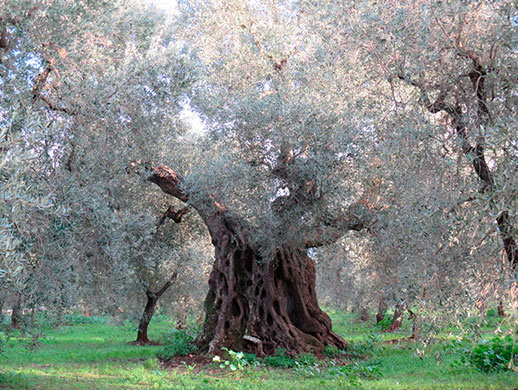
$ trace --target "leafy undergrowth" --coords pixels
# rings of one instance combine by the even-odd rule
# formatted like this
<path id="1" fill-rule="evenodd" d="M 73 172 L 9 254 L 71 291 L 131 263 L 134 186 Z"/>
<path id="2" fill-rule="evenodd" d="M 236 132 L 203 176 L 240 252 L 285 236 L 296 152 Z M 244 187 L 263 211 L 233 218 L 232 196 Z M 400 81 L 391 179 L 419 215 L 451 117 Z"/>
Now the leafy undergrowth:
<path id="1" fill-rule="evenodd" d="M 437 341 L 425 347 L 412 341 L 403 341 L 391 344 L 384 341 L 408 336 L 408 328 L 396 334 L 380 333 L 380 329 L 371 324 L 359 323 L 351 313 L 331 313 L 337 332 L 353 343 L 345 352 L 330 347 L 325 351 L 326 359 L 321 361 L 311 354 L 290 358 L 281 349 L 272 357 L 258 360 L 255 356 L 229 351 L 215 360 L 198 356 L 187 345 L 194 331 L 172 331 L 173 321 L 162 318 L 151 324 L 150 335 L 152 339 L 171 342 L 164 346 L 132 346 L 127 343 L 136 337 L 135 324 L 112 325 L 107 319 L 85 320 L 78 317 L 67 321 L 73 325 L 57 328 L 47 329 L 37 348 L 31 340 L 16 333 L 8 340 L 0 357 L 0 389 L 29 389 L 33 390 L 74 389 L 229 389 L 237 390 L 252 389 L 331 389 L 350 388 L 375 389 L 518 389 L 518 372 L 495 370 L 480 371 L 474 362 L 487 362 L 486 358 L 498 355 L 495 361 L 499 364 L 502 351 L 506 352 L 509 339 L 483 341 L 478 345 L 471 345 L 468 341 L 454 342 L 450 339 L 451 332 L 439 337 Z M 167 367 L 156 357 L 179 353 L 186 355 L 175 357 Z"/>

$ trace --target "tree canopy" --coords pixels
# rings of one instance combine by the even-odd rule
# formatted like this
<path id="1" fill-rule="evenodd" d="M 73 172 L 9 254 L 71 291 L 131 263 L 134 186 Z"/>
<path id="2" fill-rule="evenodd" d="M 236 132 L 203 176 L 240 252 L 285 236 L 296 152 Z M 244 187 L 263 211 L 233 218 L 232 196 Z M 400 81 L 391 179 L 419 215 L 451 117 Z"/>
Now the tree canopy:
<path id="1" fill-rule="evenodd" d="M 4 1 L 0 13 L 0 177 L 2 181 L 0 228 L 0 279 L 10 299 L 64 310 L 78 305 L 100 308 L 99 297 L 112 297 L 110 311 L 136 305 L 129 291 L 139 290 L 154 307 L 143 314 L 149 319 L 160 296 L 173 285 L 174 295 L 199 303 L 208 276 L 204 326 L 195 343 L 212 354 L 225 346 L 269 354 L 279 346 L 293 353 L 345 345 L 317 303 L 316 270 L 337 279 L 348 299 L 370 303 L 388 299 L 421 308 L 442 306 L 453 311 L 492 298 L 516 308 L 517 236 L 518 216 L 517 73 L 518 11 L 516 2 L 482 1 L 360 1 L 345 3 L 330 1 L 182 1 L 168 11 L 140 1 Z"/>

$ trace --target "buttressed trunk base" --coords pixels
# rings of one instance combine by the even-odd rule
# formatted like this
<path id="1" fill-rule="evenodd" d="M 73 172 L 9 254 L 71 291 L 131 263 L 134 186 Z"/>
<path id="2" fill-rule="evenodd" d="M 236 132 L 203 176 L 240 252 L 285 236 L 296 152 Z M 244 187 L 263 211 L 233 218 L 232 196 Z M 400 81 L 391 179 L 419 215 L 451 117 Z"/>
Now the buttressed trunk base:
<path id="1" fill-rule="evenodd" d="M 320 240 L 308 239 L 301 248 L 278 247 L 271 261 L 264 261 L 240 230 L 225 206 L 217 201 L 217 196 L 210 196 L 203 207 L 193 205 L 209 230 L 215 250 L 215 262 L 209 280 L 209 290 L 205 302 L 205 317 L 202 329 L 195 341 L 201 352 L 218 353 L 224 348 L 255 353 L 260 356 L 275 353 L 276 348 L 284 348 L 289 355 L 312 351 L 319 354 L 329 345 L 344 349 L 346 342 L 332 331 L 330 318 L 319 308 L 315 290 L 315 277 L 316 271 L 314 263 L 307 255 L 307 248 L 321 245 Z M 184 202 L 189 202 L 189 194 L 182 188 L 182 178 L 171 169 L 161 164 L 134 162 L 129 165 L 138 173 L 143 169 L 147 174 L 148 180 L 158 185 L 162 191 Z M 357 230 L 363 227 L 353 212 L 351 218 L 339 219 L 340 236 L 333 235 L 337 239 L 348 230 Z"/>
<path id="2" fill-rule="evenodd" d="M 224 218 L 215 216 L 206 221 L 214 243 L 216 259 L 209 281 L 209 290 L 205 303 L 206 316 L 203 327 L 195 342 L 200 349 L 211 354 L 219 353 L 223 347 L 234 350 L 250 352 L 258 355 L 273 354 L 277 348 L 283 348 L 291 355 L 307 352 L 321 353 L 328 344 L 341 348 L 345 347 L 346 342 L 332 331 L 330 318 L 319 308 L 315 291 L 315 266 L 304 250 L 279 249 L 273 262 L 263 262 L 257 252 L 241 241 L 224 222 Z"/>

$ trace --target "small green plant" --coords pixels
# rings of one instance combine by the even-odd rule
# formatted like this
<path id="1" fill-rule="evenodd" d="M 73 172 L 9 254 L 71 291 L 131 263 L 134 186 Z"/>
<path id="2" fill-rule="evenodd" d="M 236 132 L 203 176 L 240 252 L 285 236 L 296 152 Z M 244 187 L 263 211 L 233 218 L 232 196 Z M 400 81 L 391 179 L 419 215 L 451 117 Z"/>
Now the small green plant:
<path id="1" fill-rule="evenodd" d="M 518 346 L 510 335 L 503 337 L 495 337 L 491 340 L 482 340 L 482 342 L 475 346 L 469 355 L 464 355 L 461 360 L 463 362 L 467 362 L 479 370 L 485 372 L 494 372 L 503 371 L 509 369 L 512 361 L 518 356 Z"/>
<path id="2" fill-rule="evenodd" d="M 159 367 L 158 362 L 156 359 L 157 358 L 151 358 L 144 360 L 143 365 L 144 368 L 149 369 L 156 369 Z"/>
<path id="3" fill-rule="evenodd" d="M 267 366 L 279 368 L 292 368 L 295 364 L 295 360 L 287 355 L 286 350 L 282 348 L 277 348 L 274 356 L 269 356 L 265 357 L 264 362 Z"/>
<path id="4" fill-rule="evenodd" d="M 159 359 L 166 360 L 176 356 L 184 356 L 194 352 L 197 350 L 196 346 L 192 343 L 198 330 L 187 328 L 185 329 L 175 329 L 165 333 L 161 338 L 166 346 L 157 354 Z"/>
<path id="5" fill-rule="evenodd" d="M 316 364 L 317 362 L 318 364 L 318 359 L 311 353 L 307 353 L 305 354 L 301 354 L 297 355 L 295 359 L 295 363 L 299 365 L 311 366 Z"/>
<path id="6" fill-rule="evenodd" d="M 340 349 L 337 347 L 333 345 L 327 345 L 323 353 L 325 356 L 330 357 L 336 357 L 340 355 L 341 353 Z"/>
<path id="7" fill-rule="evenodd" d="M 259 362 L 256 355 L 251 353 L 244 353 L 244 356 L 247 361 L 251 364 L 254 365 L 259 364 Z"/>

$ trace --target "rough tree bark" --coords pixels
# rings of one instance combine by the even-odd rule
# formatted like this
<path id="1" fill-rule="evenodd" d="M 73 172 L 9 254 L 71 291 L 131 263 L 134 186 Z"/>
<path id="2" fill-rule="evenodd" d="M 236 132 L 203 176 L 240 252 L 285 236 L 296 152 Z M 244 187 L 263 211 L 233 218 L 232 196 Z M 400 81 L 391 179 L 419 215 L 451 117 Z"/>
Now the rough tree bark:
<path id="1" fill-rule="evenodd" d="M 159 291 L 155 292 L 149 289 L 146 289 L 146 299 L 147 297 L 146 305 L 141 318 L 139 325 L 137 335 L 137 339 L 131 344 L 142 345 L 157 344 L 148 338 L 148 330 L 149 324 L 154 314 L 155 309 L 158 301 L 163 294 L 170 288 L 174 281 L 177 277 L 177 273 L 174 273 L 171 277 L 163 286 Z"/>
<path id="2" fill-rule="evenodd" d="M 254 352 L 258 355 L 273 354 L 278 347 L 284 348 L 290 354 L 312 351 L 320 353 L 328 344 L 343 348 L 347 342 L 332 331 L 331 320 L 319 307 L 315 290 L 315 277 L 316 271 L 314 263 L 307 255 L 307 247 L 319 244 L 317 239 L 321 232 L 317 232 L 307 240 L 302 248 L 277 248 L 273 261 L 263 261 L 258 251 L 253 248 L 224 206 L 211 197 L 209 207 L 196 209 L 208 228 L 215 250 L 215 260 L 209 281 L 209 290 L 205 300 L 205 317 L 203 327 L 195 342 L 201 351 L 211 354 L 219 353 L 223 347 L 235 350 Z M 162 191 L 187 203 L 190 197 L 182 189 L 182 179 L 171 169 L 162 165 L 144 164 L 148 179 L 159 186 Z M 342 231 L 361 228 L 358 219 L 352 218 L 341 222 L 340 227 Z M 330 239 L 338 233 L 333 229 L 324 239 Z"/>
<path id="3" fill-rule="evenodd" d="M 209 290 L 205 302 L 205 310 L 206 316 L 202 330 L 196 340 L 197 347 L 210 353 L 216 353 L 223 347 L 239 350 L 245 350 L 261 355 L 274 353 L 276 348 L 281 347 L 291 354 L 311 351 L 322 352 L 326 345 L 334 345 L 340 348 L 345 347 L 345 341 L 332 331 L 330 318 L 319 308 L 315 290 L 315 267 L 313 262 L 304 251 L 279 248 L 274 262 L 263 262 L 258 253 L 240 239 L 225 222 L 224 216 L 220 214 L 206 220 L 216 251 L 216 258 L 209 282 Z"/>

